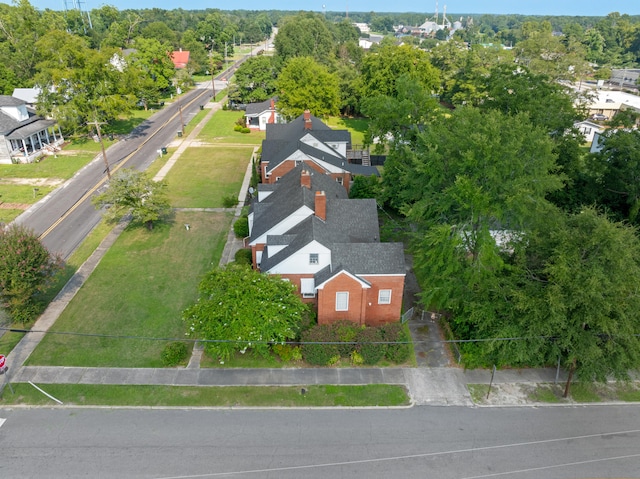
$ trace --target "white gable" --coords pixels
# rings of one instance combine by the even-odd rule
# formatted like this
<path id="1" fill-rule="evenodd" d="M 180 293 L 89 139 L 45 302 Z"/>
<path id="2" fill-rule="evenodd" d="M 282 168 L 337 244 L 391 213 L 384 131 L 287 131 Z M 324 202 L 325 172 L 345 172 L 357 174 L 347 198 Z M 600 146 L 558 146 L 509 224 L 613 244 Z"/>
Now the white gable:
<path id="1" fill-rule="evenodd" d="M 266 244 L 267 235 L 281 235 L 285 233 L 308 217 L 314 214 L 314 211 L 306 206 L 303 206 L 297 210 L 257 238 L 250 242 L 250 246 L 254 246 L 258 244 Z M 253 224 L 253 220 L 249 223 Z"/>
<path id="2" fill-rule="evenodd" d="M 9 116 L 17 121 L 22 121 L 26 120 L 30 117 L 26 108 L 26 104 L 22 104 L 17 106 L 5 106 L 1 107 L 2 112 Z"/>
<path id="3" fill-rule="evenodd" d="M 312 241 L 299 250 L 285 258 L 282 262 L 270 268 L 267 272 L 271 274 L 314 274 L 331 264 L 331 252 L 327 247 L 316 241 Z M 310 254 L 317 254 L 317 263 L 310 263 Z M 271 256 L 271 248 L 269 253 Z"/>
<path id="4" fill-rule="evenodd" d="M 323 142 L 314 137 L 311 133 L 308 133 L 300 139 L 301 142 L 318 149 L 326 153 L 330 154 L 334 156 L 346 156 L 347 141 L 333 141 L 326 143 Z M 338 151 L 339 155 L 335 153 Z"/>

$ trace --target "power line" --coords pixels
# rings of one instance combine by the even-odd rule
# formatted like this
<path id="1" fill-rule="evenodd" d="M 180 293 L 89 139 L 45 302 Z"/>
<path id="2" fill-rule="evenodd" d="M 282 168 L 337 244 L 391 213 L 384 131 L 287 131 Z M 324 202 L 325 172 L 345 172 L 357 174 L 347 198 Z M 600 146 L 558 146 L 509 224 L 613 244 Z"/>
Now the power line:
<path id="1" fill-rule="evenodd" d="M 0 327 L 0 331 L 14 332 L 19 333 L 32 333 L 49 334 L 65 336 L 90 337 L 112 339 L 129 339 L 151 341 L 173 341 L 211 343 L 255 344 L 293 344 L 297 345 L 312 344 L 333 344 L 337 345 L 352 344 L 360 344 L 356 341 L 275 341 L 268 341 L 225 339 L 206 339 L 163 337 L 156 337 L 129 335 L 119 335 L 65 331 L 58 331 L 36 330 Z M 439 340 L 443 343 L 465 343 L 499 341 L 520 341 L 538 339 L 551 340 L 555 337 L 536 336 L 532 337 L 485 338 L 475 339 Z M 432 341 L 426 340 L 418 340 L 416 341 L 364 341 L 368 344 L 406 344 L 427 343 Z"/>

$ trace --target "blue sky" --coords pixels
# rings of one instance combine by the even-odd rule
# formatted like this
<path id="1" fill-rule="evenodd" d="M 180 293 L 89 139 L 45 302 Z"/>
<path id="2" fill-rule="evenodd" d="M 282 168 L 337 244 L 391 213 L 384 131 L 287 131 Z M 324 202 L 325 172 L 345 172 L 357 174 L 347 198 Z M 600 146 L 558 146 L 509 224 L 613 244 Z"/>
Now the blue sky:
<path id="1" fill-rule="evenodd" d="M 90 10 L 106 4 L 112 5 L 121 10 L 129 8 L 151 8 L 155 7 L 168 10 L 176 8 L 193 9 L 218 8 L 222 9 L 239 8 L 261 10 L 271 9 L 280 10 L 305 10 L 322 11 L 324 5 L 327 11 L 373 12 L 424 12 L 430 16 L 435 12 L 435 0 L 429 0 L 418 2 L 410 0 L 324 0 L 307 1 L 281 0 L 257 0 L 241 2 L 223 2 L 212 0 L 192 0 L 186 4 L 178 1 L 164 0 L 80 0 L 83 8 Z M 602 16 L 614 11 L 635 15 L 640 14 L 640 0 L 485 0 L 439 0 L 439 10 L 441 14 L 446 3 L 448 14 L 479 13 L 549 15 L 569 15 Z M 32 5 L 40 9 L 49 8 L 62 11 L 65 4 L 65 0 L 30 0 Z M 66 0 L 69 6 L 73 5 L 74 0 Z M 0 0 L 4 3 L 11 3 L 5 0 Z"/>

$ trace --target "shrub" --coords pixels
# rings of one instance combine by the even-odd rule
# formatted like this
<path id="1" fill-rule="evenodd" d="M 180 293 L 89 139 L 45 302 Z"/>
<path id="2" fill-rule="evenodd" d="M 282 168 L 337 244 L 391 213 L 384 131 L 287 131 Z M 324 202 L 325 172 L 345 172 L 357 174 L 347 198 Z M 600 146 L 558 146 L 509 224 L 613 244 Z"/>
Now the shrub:
<path id="1" fill-rule="evenodd" d="M 364 361 L 362 357 L 356 350 L 352 351 L 350 359 L 352 364 L 356 366 L 362 365 Z"/>
<path id="2" fill-rule="evenodd" d="M 357 350 L 362 357 L 364 364 L 371 365 L 375 364 L 383 358 L 385 353 L 385 345 L 381 344 L 382 338 L 380 330 L 377 328 L 370 327 L 359 330 L 357 338 Z"/>
<path id="3" fill-rule="evenodd" d="M 345 358 L 349 358 L 351 354 L 356 348 L 356 338 L 361 327 L 347 320 L 342 320 L 332 323 L 331 327 L 334 333 L 335 340 L 345 344 L 336 345 L 341 356 Z"/>
<path id="4" fill-rule="evenodd" d="M 222 201 L 225 208 L 232 208 L 236 206 L 238 202 L 237 197 L 233 195 L 226 195 L 228 196 L 223 197 Z"/>
<path id="5" fill-rule="evenodd" d="M 186 360 L 188 352 L 188 349 L 185 343 L 176 341 L 165 344 L 162 354 L 162 362 L 165 367 L 171 367 L 176 366 Z"/>
<path id="6" fill-rule="evenodd" d="M 237 125 L 234 126 L 234 131 L 238 132 L 242 132 L 241 131 L 244 127 Z"/>
<path id="7" fill-rule="evenodd" d="M 409 359 L 410 351 L 409 345 L 408 343 L 409 337 L 404 326 L 400 323 L 389 323 L 379 327 L 383 341 L 387 342 L 385 350 L 385 357 L 389 360 L 395 363 L 404 363 Z"/>
<path id="8" fill-rule="evenodd" d="M 305 361 L 313 365 L 328 365 L 333 358 L 340 355 L 336 344 L 308 344 L 311 343 L 320 343 L 335 342 L 336 340 L 333 330 L 329 325 L 318 325 L 302 333 L 302 340 L 304 344 L 302 346 L 302 355 Z"/>
<path id="9" fill-rule="evenodd" d="M 251 132 L 250 128 L 246 127 L 244 127 L 240 129 L 240 132 L 244 134 L 250 133 Z"/>
<path id="10" fill-rule="evenodd" d="M 302 353 L 300 347 L 289 345 L 291 344 L 277 344 L 273 346 L 273 350 L 280 358 L 284 362 L 288 363 L 292 361 L 298 361 L 302 359 Z"/>
<path id="11" fill-rule="evenodd" d="M 241 128 L 245 128 L 246 126 L 246 120 L 244 115 L 243 115 L 236 120 L 235 125 L 241 127 Z"/>
<path id="12" fill-rule="evenodd" d="M 330 366 L 334 366 L 339 364 L 341 360 L 341 356 L 339 355 L 334 355 L 329 359 L 328 364 Z"/>
<path id="13" fill-rule="evenodd" d="M 239 264 L 250 265 L 252 264 L 252 253 L 250 249 L 239 249 L 235 254 L 235 262 Z"/>
<path id="14" fill-rule="evenodd" d="M 244 238 L 249 236 L 249 229 L 248 220 L 247 216 L 241 216 L 234 222 L 233 227 L 234 232 L 237 238 Z"/>

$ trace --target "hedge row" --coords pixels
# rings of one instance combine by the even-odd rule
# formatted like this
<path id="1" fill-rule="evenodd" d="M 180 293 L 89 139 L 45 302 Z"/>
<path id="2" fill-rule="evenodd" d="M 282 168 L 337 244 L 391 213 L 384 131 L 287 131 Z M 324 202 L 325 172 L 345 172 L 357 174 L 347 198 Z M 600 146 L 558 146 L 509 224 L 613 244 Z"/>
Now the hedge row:
<path id="1" fill-rule="evenodd" d="M 403 363 L 409 358 L 410 352 L 406 330 L 400 323 L 391 323 L 377 327 L 362 327 L 347 321 L 340 321 L 329 325 L 318 325 L 302 333 L 302 355 L 305 361 L 314 365 L 331 365 L 341 358 L 351 358 L 354 351 L 361 357 L 364 364 L 371 365 L 375 364 L 384 358 L 395 363 Z"/>

